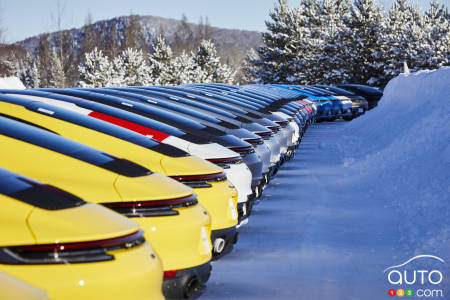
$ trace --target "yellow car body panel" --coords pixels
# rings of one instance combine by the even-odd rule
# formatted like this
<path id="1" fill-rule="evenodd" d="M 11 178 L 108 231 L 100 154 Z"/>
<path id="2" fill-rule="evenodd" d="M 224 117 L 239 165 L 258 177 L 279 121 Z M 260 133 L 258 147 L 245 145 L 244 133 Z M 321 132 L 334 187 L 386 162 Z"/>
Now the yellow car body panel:
<path id="1" fill-rule="evenodd" d="M 201 192 L 202 197 L 206 199 L 214 199 L 217 197 L 216 193 L 220 193 L 224 197 L 226 201 L 220 202 L 220 206 L 217 202 L 213 205 L 204 206 L 207 210 L 212 216 L 216 216 L 216 221 L 212 223 L 212 230 L 216 230 L 229 228 L 238 225 L 237 205 L 238 199 L 237 191 L 227 179 L 226 181 L 217 182 L 213 182 L 209 183 L 214 187 L 211 189 L 195 189 L 197 193 L 201 193 L 198 190 L 202 190 Z"/>
<path id="2" fill-rule="evenodd" d="M 198 175 L 219 173 L 224 170 L 218 166 L 196 156 L 178 157 L 170 157 L 157 152 L 123 140 L 91 129 L 42 114 L 31 111 L 20 105 L 13 104 L 0 101 L 0 111 L 11 116 L 16 117 L 43 127 L 53 131 L 65 137 L 116 156 L 127 159 L 143 166 L 155 172 L 161 173 L 167 176 Z M 232 216 L 237 215 L 237 191 L 228 180 L 223 182 L 212 183 L 212 188 L 195 188 L 194 190 L 198 197 L 198 200 L 211 216 L 212 230 L 228 228 L 237 225 L 238 221 L 236 217 L 235 221 Z M 229 200 L 232 197 L 234 205 L 236 211 L 231 214 Z M 78 189 L 70 189 L 75 192 Z"/>
<path id="3" fill-rule="evenodd" d="M 21 300 L 48 300 L 48 294 L 44 291 L 19 280 L 4 273 L 0 272 L 0 293 L 1 299 Z"/>
<path id="4" fill-rule="evenodd" d="M 81 264 L 59 265 L 0 265 L 1 269 L 12 275 L 48 292 L 52 300 L 107 299 L 146 299 L 164 299 L 161 289 L 163 276 L 161 261 L 153 258 L 148 254 L 151 250 L 149 243 L 146 242 L 132 250 L 124 250 L 108 251 L 115 256 L 114 262 L 100 262 Z"/>
<path id="5" fill-rule="evenodd" d="M 108 251 L 109 254 L 113 254 L 115 259 L 110 261 L 68 264 L 25 264 L 21 265 L 7 264 L 0 264 L 0 270 L 47 292 L 52 300 L 99 299 L 163 299 L 161 286 L 163 274 L 162 263 L 147 241 L 138 246 L 127 249 Z M 36 207 L 1 194 L 2 209 L 0 213 L 0 247 L 23 245 L 31 245 L 51 243 L 82 242 L 107 239 L 131 234 L 139 230 L 138 224 L 107 209 L 96 204 L 89 203 L 82 206 L 58 210 L 47 210 Z M 12 236 L 10 232 L 17 232 L 13 228 L 22 222 L 33 234 L 26 234 L 20 225 L 22 233 L 17 236 Z M 4 297 L 3 288 L 0 282 L 0 299 L 48 299 L 46 298 L 27 298 L 13 297 Z M 31 211 L 28 215 L 22 215 L 25 210 Z M 14 292 L 11 287 L 7 290 L 14 296 Z M 3 217 L 9 215 L 9 219 Z M 12 218 L 16 221 L 11 223 Z"/>
<path id="6" fill-rule="evenodd" d="M 18 140 L 0 134 L 0 165 L 13 171 L 46 183 L 50 183 L 68 191 L 76 191 L 75 194 L 88 201 L 98 203 L 125 202 L 144 200 L 157 200 L 178 198 L 192 195 L 192 189 L 160 174 L 154 173 L 148 176 L 134 177 L 125 177 L 62 154 L 19 140 Z M 151 243 L 160 256 L 165 270 L 179 269 L 189 267 L 193 267 L 207 263 L 211 258 L 211 253 L 205 255 L 204 250 L 198 247 L 202 228 L 208 229 L 211 225 L 211 218 L 204 214 L 204 209 L 200 204 L 185 208 L 187 214 L 180 214 L 176 216 L 133 218 L 143 229 L 146 237 Z M 196 250 L 180 266 L 176 267 L 178 261 L 186 255 L 184 247 Z M 165 238 L 154 239 L 151 232 L 155 226 Z M 190 241 L 191 245 L 186 245 L 177 241 L 183 240 L 187 236 L 192 237 L 184 242 Z M 196 219 L 188 217 L 188 213 L 197 216 L 202 216 Z M 46 224 L 45 228 L 51 228 L 53 224 Z M 175 249 L 167 252 L 163 249 Z M 206 238 L 210 239 L 210 233 Z M 168 224 L 172 224 L 169 228 Z"/>
<path id="7" fill-rule="evenodd" d="M 116 213 L 110 210 L 95 204 L 89 203 L 80 207 L 60 210 L 56 212 L 51 212 L 35 207 L 27 219 L 27 223 L 33 235 L 39 244 L 44 244 L 76 242 L 81 242 L 87 239 L 96 239 L 100 240 L 113 238 L 116 236 L 122 236 L 130 234 L 139 230 L 137 224 L 130 219 L 126 218 L 116 218 Z M 99 214 L 104 218 L 108 216 L 108 222 L 105 220 L 99 221 Z M 59 237 L 56 242 L 55 236 Z M 52 217 L 48 218 L 50 212 Z M 94 232 L 96 236 L 91 236 Z"/>
<path id="8" fill-rule="evenodd" d="M 34 243 L 35 241 L 34 237 L 30 231 L 25 221 L 33 210 L 33 208 L 29 205 L 15 201 L 4 201 L 7 200 L 13 200 L 8 197 L 0 194 L 0 200 L 2 204 L 2 209 L 0 209 L 0 245 L 10 245 L 10 246 Z"/>
<path id="9" fill-rule="evenodd" d="M 173 222 L 168 218 L 161 218 L 156 222 L 153 221 L 154 218 L 131 218 L 139 223 L 142 227 L 151 228 L 146 234 L 153 244 L 158 245 L 157 253 L 161 256 L 171 257 L 167 261 L 163 261 L 164 265 L 164 270 L 176 270 L 188 268 L 198 265 L 199 260 L 199 256 L 203 259 L 204 263 L 208 262 L 211 258 L 211 253 L 212 247 L 210 238 L 211 232 L 210 218 L 204 209 L 196 210 L 188 208 L 176 208 L 179 213 L 177 217 L 177 222 Z M 166 231 L 180 231 L 180 229 L 191 234 L 172 235 L 168 235 Z M 180 250 L 177 245 L 182 245 L 181 253 Z"/>

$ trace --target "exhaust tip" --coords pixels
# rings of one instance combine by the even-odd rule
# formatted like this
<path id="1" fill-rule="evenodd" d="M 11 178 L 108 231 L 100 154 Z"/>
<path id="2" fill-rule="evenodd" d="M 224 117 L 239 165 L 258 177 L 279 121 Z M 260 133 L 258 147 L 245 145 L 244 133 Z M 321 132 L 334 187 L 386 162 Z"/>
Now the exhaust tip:
<path id="1" fill-rule="evenodd" d="M 264 186 L 264 184 L 261 184 L 257 186 L 256 191 L 256 198 L 258 201 L 261 197 L 263 192 Z M 256 202 L 257 203 L 260 201 Z"/>
<path id="2" fill-rule="evenodd" d="M 197 294 L 200 289 L 201 289 L 202 285 L 198 277 L 191 277 L 187 283 L 186 283 L 184 291 L 184 299 L 192 299 L 195 294 Z"/>
<path id="3" fill-rule="evenodd" d="M 213 250 L 215 254 L 219 254 L 223 252 L 224 248 L 225 248 L 226 242 L 223 238 L 217 238 L 214 240 L 213 249 Z"/>

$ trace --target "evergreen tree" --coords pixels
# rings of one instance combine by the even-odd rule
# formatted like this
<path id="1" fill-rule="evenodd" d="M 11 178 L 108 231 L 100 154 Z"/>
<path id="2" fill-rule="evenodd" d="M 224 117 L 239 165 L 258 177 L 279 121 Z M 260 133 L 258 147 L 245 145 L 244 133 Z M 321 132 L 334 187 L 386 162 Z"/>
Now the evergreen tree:
<path id="1" fill-rule="evenodd" d="M 385 29 L 385 33 L 382 37 L 386 42 L 383 46 L 384 71 L 385 77 L 381 84 L 382 85 L 386 84 L 392 78 L 403 72 L 405 62 L 414 72 L 418 70 L 426 52 L 424 47 L 423 38 L 424 34 L 423 29 L 423 19 L 418 9 L 405 0 L 396 0 L 390 9 L 388 15 L 388 21 Z"/>
<path id="2" fill-rule="evenodd" d="M 426 56 L 420 65 L 421 68 L 432 69 L 438 68 L 442 66 L 450 64 L 450 16 L 447 9 L 443 5 L 439 7 L 439 3 L 435 0 L 430 2 L 430 9 L 425 13 L 424 20 L 424 41 L 426 49 Z"/>
<path id="3" fill-rule="evenodd" d="M 105 87 L 114 85 L 114 80 L 112 71 L 112 67 L 111 63 L 108 58 L 104 55 L 102 51 L 95 48 L 93 51 L 85 54 L 85 61 L 78 66 L 79 71 L 79 75 L 78 86 L 83 87 Z"/>
<path id="4" fill-rule="evenodd" d="M 195 61 L 192 53 L 183 52 L 176 57 L 169 63 L 167 67 L 162 73 L 160 78 L 161 84 L 173 85 L 177 85 L 193 83 L 206 82 L 204 79 L 206 77 L 204 73 L 200 67 Z"/>
<path id="5" fill-rule="evenodd" d="M 301 35 L 301 32 L 296 32 L 298 19 L 296 12 L 287 5 L 285 0 L 278 0 L 277 4 L 269 14 L 271 21 L 265 21 L 268 31 L 262 34 L 264 45 L 257 49 L 259 59 L 252 62 L 257 70 L 260 81 L 264 83 L 284 83 L 289 82 L 288 78 L 292 77 L 293 69 L 293 62 L 299 53 L 297 47 L 298 36 Z M 296 67 L 301 70 L 301 65 Z"/>
<path id="6" fill-rule="evenodd" d="M 15 72 L 15 64 L 12 62 L 8 60 L 2 58 L 1 60 L 0 58 L 0 75 L 1 77 L 5 77 L 14 76 Z"/>
<path id="7" fill-rule="evenodd" d="M 344 22 L 344 16 L 348 16 L 350 4 L 348 0 L 323 0 L 318 7 L 316 34 L 317 43 L 312 47 L 313 53 L 308 61 L 311 67 L 309 83 L 333 83 L 347 81 L 350 77 L 350 71 L 348 65 L 346 47 L 351 41 L 345 39 L 345 35 L 341 34 L 346 31 L 346 25 Z"/>
<path id="8" fill-rule="evenodd" d="M 120 81 L 120 85 L 131 86 L 140 86 L 147 85 L 151 81 L 149 76 L 150 76 L 149 68 L 145 60 L 142 50 L 136 50 L 129 48 L 127 48 L 118 56 L 113 60 L 114 72 L 113 76 Z"/>
<path id="9" fill-rule="evenodd" d="M 203 82 L 210 83 L 220 83 L 231 82 L 234 78 L 235 73 L 225 64 L 222 64 L 218 55 L 217 54 L 217 50 L 213 42 L 205 40 L 203 40 L 200 44 L 195 55 L 193 59 L 195 64 L 197 64 L 203 72 L 204 76 Z"/>
<path id="10" fill-rule="evenodd" d="M 298 83 L 302 84 L 350 82 L 383 86 L 393 77 L 403 71 L 405 61 L 414 71 L 425 68 L 434 68 L 449 64 L 450 56 L 450 42 L 449 15 L 444 6 L 440 7 L 436 0 L 432 0 L 430 10 L 423 15 L 409 0 L 396 0 L 386 16 L 375 0 L 352 0 L 351 5 L 349 0 L 302 0 L 297 8 L 293 8 L 287 5 L 285 0 L 279 0 L 274 9 L 270 14 L 270 21 L 266 21 L 268 31 L 262 35 L 264 45 L 257 49 L 257 54 L 247 58 L 244 63 L 243 77 L 249 75 L 254 76 L 257 82 L 268 83 Z"/>
<path id="11" fill-rule="evenodd" d="M 171 47 L 167 43 L 165 38 L 163 35 L 159 35 L 155 42 L 153 46 L 153 53 L 149 55 L 148 59 L 149 61 L 149 84 L 163 84 L 169 79 L 162 79 L 168 75 L 164 74 L 168 67 L 171 62 L 173 55 Z"/>
<path id="12" fill-rule="evenodd" d="M 24 68 L 19 77 L 23 84 L 28 88 L 39 88 L 40 86 L 39 62 L 38 58 L 31 59 L 31 56 L 28 56 L 27 63 L 28 61 L 28 65 Z"/>
<path id="13" fill-rule="evenodd" d="M 238 82 L 242 84 L 251 83 L 258 83 L 259 75 L 258 69 L 254 67 L 254 62 L 259 60 L 259 58 L 258 54 L 254 48 L 253 48 L 248 51 L 248 52 L 245 58 L 244 59 L 241 70 L 239 74 Z"/>
<path id="14" fill-rule="evenodd" d="M 385 38 L 379 38 L 384 34 L 385 18 L 382 9 L 377 5 L 376 0 L 355 0 L 350 9 L 350 14 L 345 20 L 347 29 L 344 33 L 347 41 L 352 41 L 346 44 L 348 53 L 347 62 L 349 64 L 351 76 L 349 80 L 354 83 L 371 84 L 377 85 L 384 75 L 383 66 L 381 54 Z"/>

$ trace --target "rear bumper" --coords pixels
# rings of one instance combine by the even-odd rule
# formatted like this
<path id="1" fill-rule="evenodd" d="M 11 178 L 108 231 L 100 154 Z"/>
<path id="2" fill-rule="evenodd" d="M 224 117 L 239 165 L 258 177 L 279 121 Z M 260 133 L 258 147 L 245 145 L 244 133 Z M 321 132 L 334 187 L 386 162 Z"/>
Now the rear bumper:
<path id="1" fill-rule="evenodd" d="M 262 161 L 261 161 L 256 153 L 252 153 L 247 155 L 243 157 L 244 162 L 250 170 L 252 174 L 252 180 L 251 184 L 252 192 L 255 192 L 257 186 L 259 185 L 263 178 L 262 175 Z"/>
<path id="2" fill-rule="evenodd" d="M 238 203 L 237 207 L 238 215 L 238 223 L 237 228 L 248 223 L 248 219 L 251 214 L 252 209 L 255 201 L 256 199 L 255 194 L 253 194 L 248 196 L 248 200 L 246 202 Z"/>
<path id="3" fill-rule="evenodd" d="M 203 292 L 205 287 L 205 283 L 209 280 L 212 268 L 210 262 L 195 267 L 179 270 L 178 270 L 175 276 L 170 278 L 164 278 L 163 285 L 163 293 L 167 299 L 193 299 L 199 297 Z"/>
<path id="4" fill-rule="evenodd" d="M 213 230 L 211 233 L 211 240 L 213 244 L 213 256 L 212 260 L 217 260 L 231 252 L 235 243 L 237 242 L 238 237 L 238 233 L 236 229 L 236 227 L 229 227 L 231 228 L 227 228 L 218 230 Z M 225 245 L 223 249 L 220 253 L 216 253 L 214 250 L 214 246 L 217 239 L 222 239 L 225 241 Z"/>
<path id="5" fill-rule="evenodd" d="M 367 106 L 363 107 L 364 106 L 354 106 L 356 107 L 352 107 L 352 113 L 354 116 L 358 116 L 364 114 L 368 109 L 368 107 Z"/>

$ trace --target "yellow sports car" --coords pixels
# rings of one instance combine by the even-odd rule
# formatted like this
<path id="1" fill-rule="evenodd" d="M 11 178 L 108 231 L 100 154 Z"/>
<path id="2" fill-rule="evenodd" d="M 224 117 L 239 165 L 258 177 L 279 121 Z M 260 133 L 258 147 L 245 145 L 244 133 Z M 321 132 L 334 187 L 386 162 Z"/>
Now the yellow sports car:
<path id="1" fill-rule="evenodd" d="M 0 299 L 47 299 L 46 291 L 52 300 L 105 299 L 163 299 L 162 290 L 163 269 L 160 260 L 144 237 L 142 231 L 136 223 L 96 204 L 86 202 L 78 197 L 56 187 L 44 184 L 0 168 L 0 199 L 2 206 L 0 213 L 0 270 L 8 275 L 0 273 Z M 14 279 L 20 280 L 39 288 L 36 289 Z"/>
<path id="2" fill-rule="evenodd" d="M 169 145 L 163 144 L 131 131 L 106 122 L 44 103 L 22 98 L 0 95 L 0 111 L 4 116 L 46 129 L 68 138 L 114 155 L 137 163 L 151 170 L 171 177 L 193 188 L 198 197 L 198 200 L 211 216 L 212 221 L 213 253 L 215 258 L 221 257 L 230 251 L 236 239 L 237 211 L 237 192 L 227 179 L 221 168 L 205 160 L 189 155 L 185 152 Z"/>
<path id="3" fill-rule="evenodd" d="M 65 138 L 50 132 L 0 116 L 0 165 L 14 171 L 44 182 L 52 183 L 66 190 L 75 191 L 77 195 L 92 202 L 99 203 L 138 222 L 145 231 L 146 238 L 150 241 L 161 258 L 165 272 L 164 292 L 167 296 L 196 293 L 203 285 L 210 275 L 211 244 L 210 240 L 211 228 L 211 218 L 202 206 L 198 204 L 196 197 L 192 189 L 160 174 L 154 173 L 145 168 L 130 161 L 116 157 Z M 179 284 L 172 284 L 175 280 Z"/>

